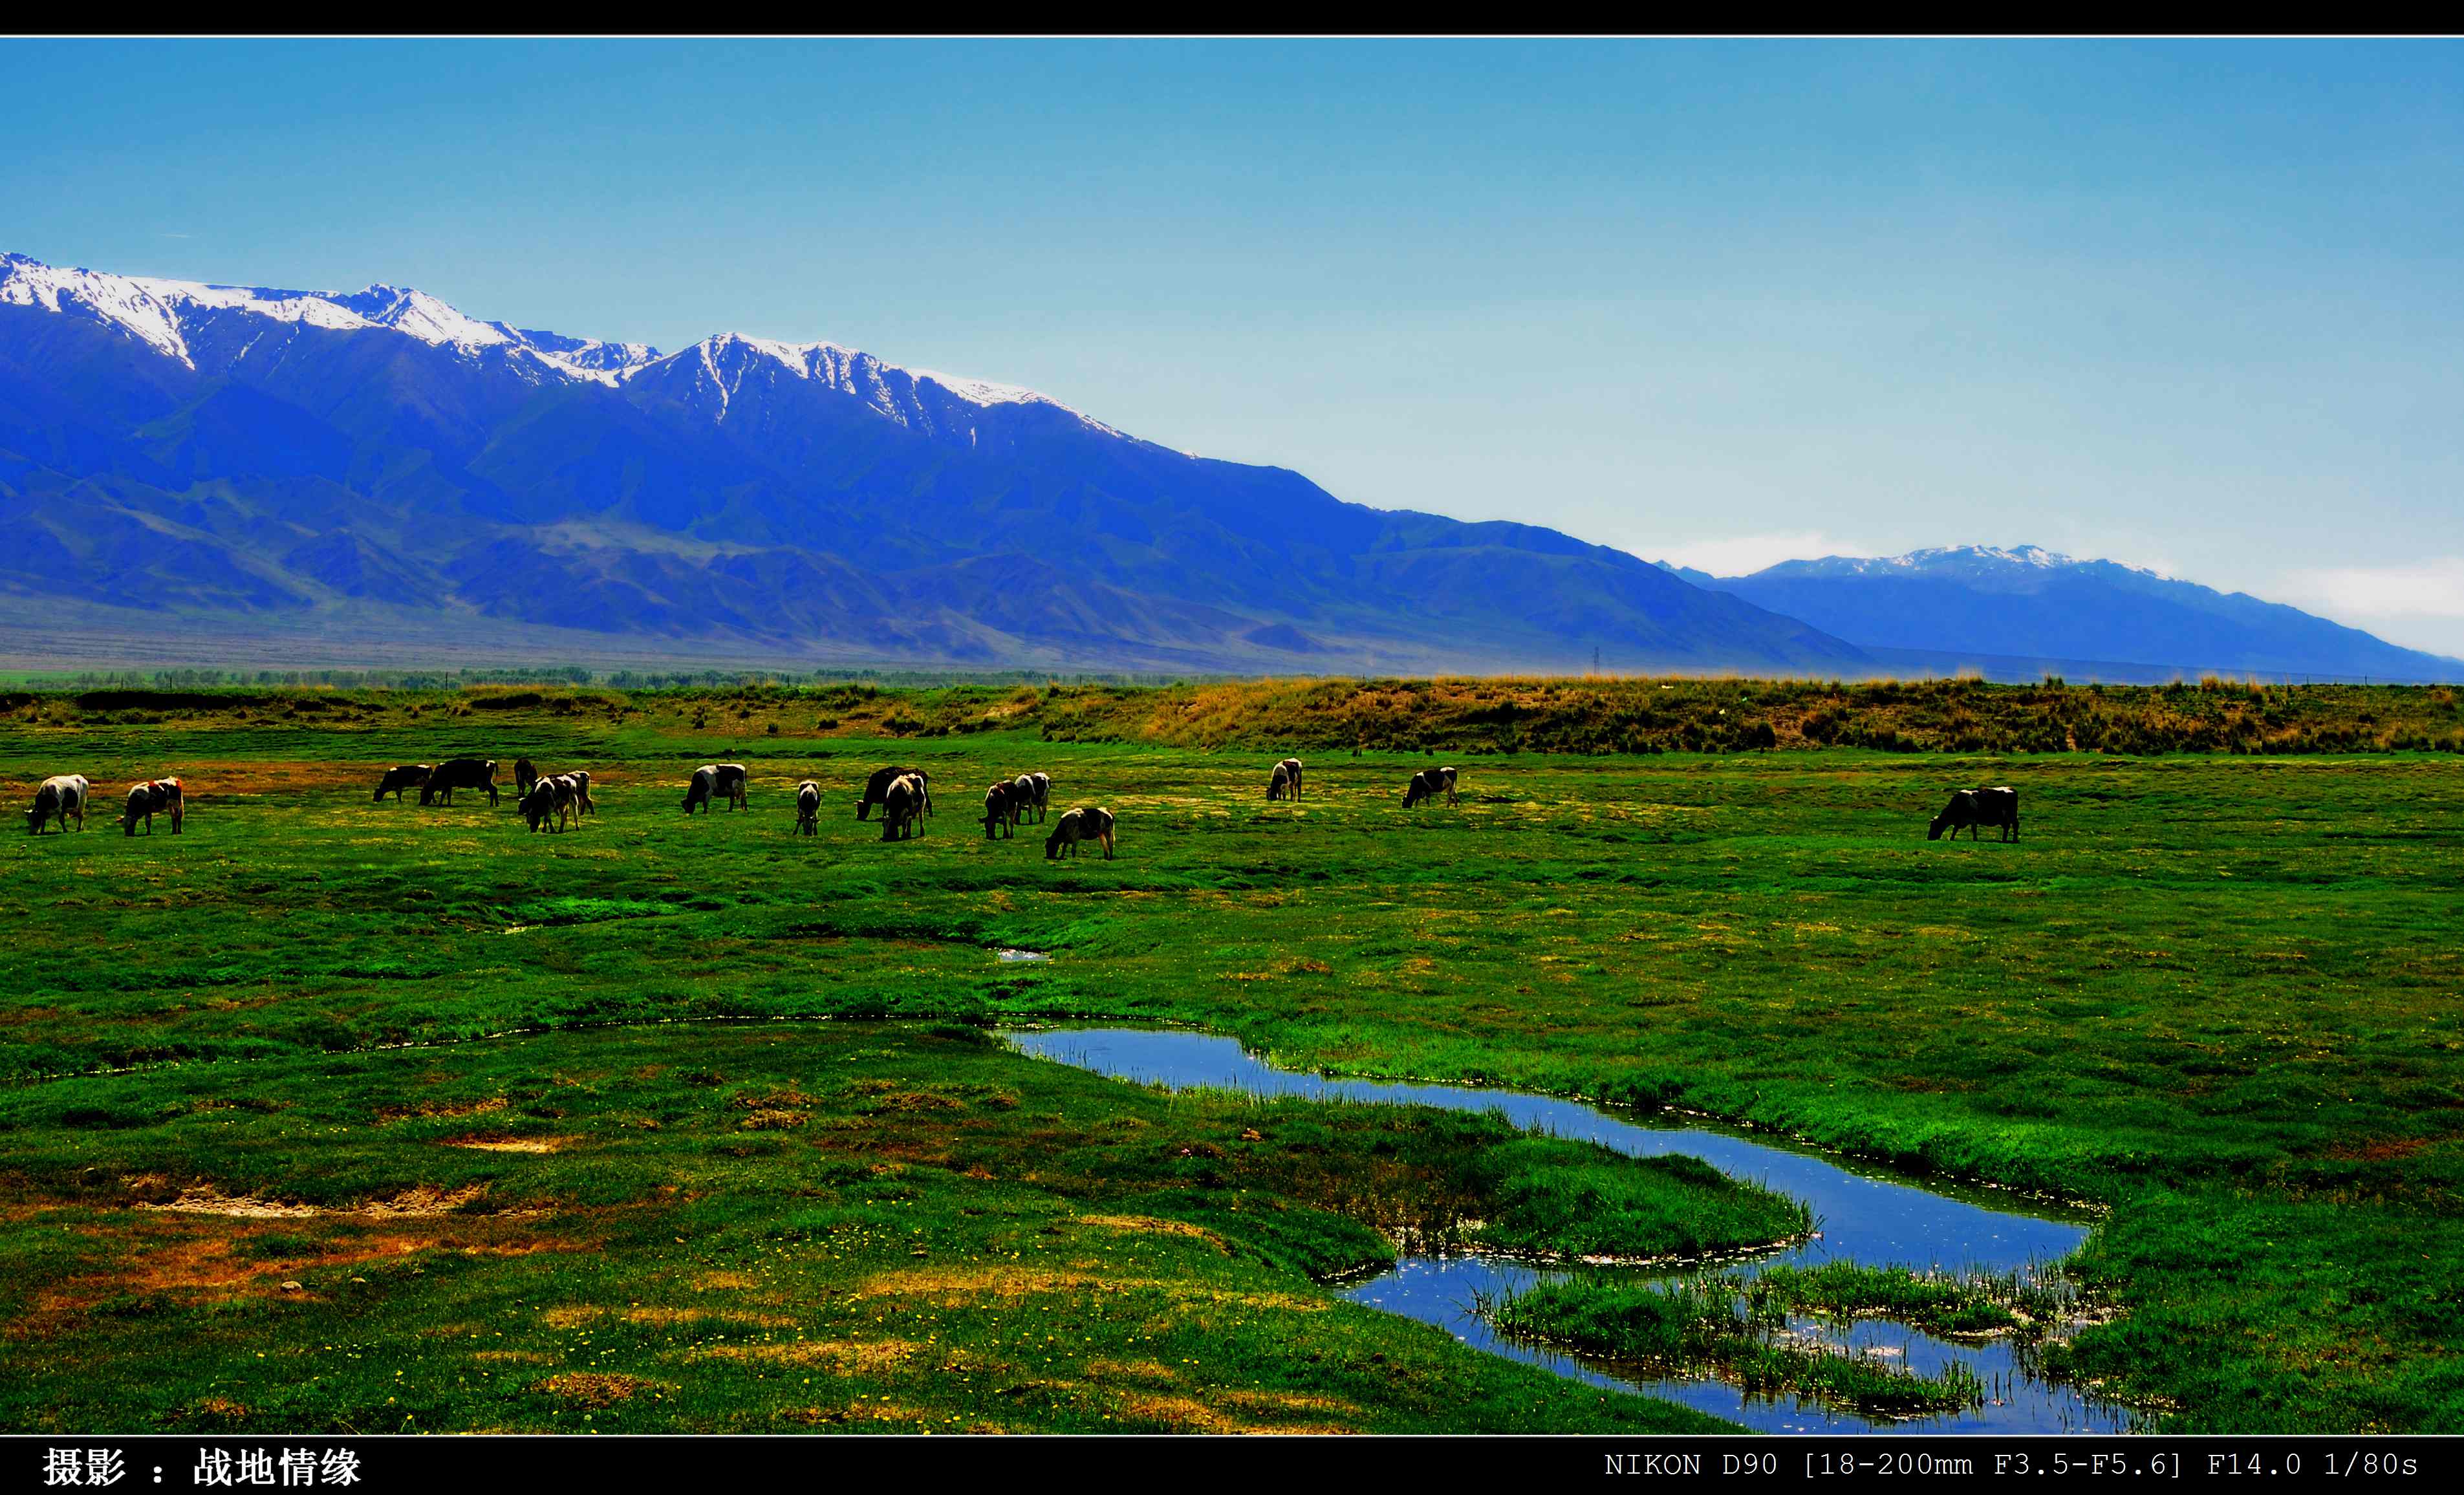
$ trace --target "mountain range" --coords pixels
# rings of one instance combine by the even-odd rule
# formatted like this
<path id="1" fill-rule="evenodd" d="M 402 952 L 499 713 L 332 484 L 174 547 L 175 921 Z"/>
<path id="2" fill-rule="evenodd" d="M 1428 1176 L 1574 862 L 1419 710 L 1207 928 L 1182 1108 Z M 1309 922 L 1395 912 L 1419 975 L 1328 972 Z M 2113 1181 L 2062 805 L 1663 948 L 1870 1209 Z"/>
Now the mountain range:
<path id="1" fill-rule="evenodd" d="M 1888 665 L 1957 650 L 1973 669 L 2024 678 L 2048 669 L 2108 679 L 2163 678 L 2172 671 L 2406 680 L 2453 680 L 2464 676 L 2464 662 L 2403 648 L 2292 607 L 2103 560 L 2078 560 L 2032 545 L 1944 547 L 1881 559 L 1834 557 L 1786 561 L 1745 576 L 1722 577 L 1675 566 L 1670 571 L 1701 587 L 1728 593 L 1851 641 Z"/>
<path id="2" fill-rule="evenodd" d="M 415 289 L 305 292 L 110 275 L 3 254 L 0 277 L 0 664 L 22 668 L 68 660 L 506 663 L 671 661 L 811 669 L 846 664 L 1309 673 L 1609 670 L 1858 676 L 1971 668 L 2024 676 L 2053 658 L 2158 666 L 2455 677 L 2458 668 L 2278 606 L 2042 552 L 1923 552 L 1895 561 L 1799 561 L 1739 579 L 1679 571 L 1539 526 L 1372 508 L 1338 500 L 1295 472 L 1202 458 L 1139 439 L 1029 389 L 893 365 L 852 348 L 721 333 L 674 352 L 480 320 Z"/>
<path id="3" fill-rule="evenodd" d="M 720 334 L 673 353 L 477 320 L 421 292 L 380 286 L 344 295 L 226 287 L 69 270 L 0 256 L 0 506 L 13 542 L 0 549 L 0 622 L 124 639 L 237 637 L 560 658 L 641 651 L 809 667 L 828 661 L 1221 671 L 1571 669 L 1600 655 L 1619 668 L 1863 672 L 1872 662 L 1855 647 L 1731 596 L 1696 588 L 1632 555 L 1531 525 L 1470 522 L 1342 502 L 1290 471 L 1204 459 L 1137 439 L 1031 390 L 899 367 L 840 346 Z"/>

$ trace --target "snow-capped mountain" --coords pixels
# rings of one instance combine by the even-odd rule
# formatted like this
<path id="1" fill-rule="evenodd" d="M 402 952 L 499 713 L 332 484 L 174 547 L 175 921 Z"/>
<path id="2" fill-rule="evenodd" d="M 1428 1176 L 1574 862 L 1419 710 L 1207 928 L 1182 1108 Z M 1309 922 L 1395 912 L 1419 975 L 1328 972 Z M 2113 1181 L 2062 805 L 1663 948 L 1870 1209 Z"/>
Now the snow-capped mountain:
<path id="1" fill-rule="evenodd" d="M 1830 557 L 1782 562 L 1748 576 L 1725 578 L 1670 568 L 1698 586 L 1724 591 L 1809 623 L 1869 650 L 1927 652 L 1956 659 L 2123 664 L 2149 669 L 2429 680 L 2454 679 L 2464 671 L 2457 662 L 2390 645 L 2369 634 L 2292 608 L 2109 561 L 2075 559 L 2035 545 L 1927 548 L 1888 558 Z"/>
<path id="2" fill-rule="evenodd" d="M 843 346 L 723 333 L 673 352 L 521 328 L 398 286 L 319 294 L 113 275 L 0 256 L 0 505 L 12 543 L 0 549 L 0 627 L 32 616 L 55 639 L 70 618 L 121 637 L 218 629 L 309 640 L 377 636 L 397 650 L 429 640 L 570 658 L 585 640 L 645 639 L 705 657 L 902 660 L 1152 669 L 1579 667 L 1784 669 L 1860 672 L 1873 663 L 1852 646 L 1728 596 L 1700 591 L 1624 553 L 1528 525 L 1478 524 L 1342 503 L 1293 473 L 1201 459 L 1141 441 L 1029 389 L 899 366 Z"/>
<path id="3" fill-rule="evenodd" d="M 227 286 L 53 267 L 17 253 L 0 254 L 0 302 L 94 319 L 202 373 L 222 370 L 199 365 L 198 326 L 227 313 L 342 332 L 384 329 L 475 361 L 491 351 L 521 361 L 515 366 L 536 377 L 615 385 L 641 375 L 660 381 L 671 393 L 698 393 L 722 420 L 750 367 L 763 363 L 861 401 L 893 421 L 928 431 L 971 437 L 970 412 L 1000 406 L 1040 405 L 1087 420 L 1035 390 L 899 367 L 831 342 L 790 343 L 735 333 L 720 333 L 672 356 L 642 343 L 614 343 L 476 319 L 422 291 L 381 284 L 346 294 Z"/>

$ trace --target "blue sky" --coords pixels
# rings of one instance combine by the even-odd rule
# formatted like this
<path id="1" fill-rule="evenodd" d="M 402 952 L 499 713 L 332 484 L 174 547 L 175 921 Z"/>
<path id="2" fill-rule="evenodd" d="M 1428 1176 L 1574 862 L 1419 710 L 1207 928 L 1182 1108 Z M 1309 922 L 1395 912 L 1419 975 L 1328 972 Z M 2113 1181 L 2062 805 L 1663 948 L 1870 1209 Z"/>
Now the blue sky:
<path id="1" fill-rule="evenodd" d="M 1790 556 L 1979 541 L 2104 555 L 2313 607 L 2401 641 L 2464 655 L 2464 47 L 2450 43 L 12 42 L 0 54 L 0 248 L 102 270 L 309 288 L 415 284 L 479 317 L 672 347 L 719 329 L 846 342 L 896 362 L 1035 386 L 1134 433 L 1200 453 L 1287 466 L 1359 502 L 1544 522 L 1631 550 L 1736 571 Z"/>

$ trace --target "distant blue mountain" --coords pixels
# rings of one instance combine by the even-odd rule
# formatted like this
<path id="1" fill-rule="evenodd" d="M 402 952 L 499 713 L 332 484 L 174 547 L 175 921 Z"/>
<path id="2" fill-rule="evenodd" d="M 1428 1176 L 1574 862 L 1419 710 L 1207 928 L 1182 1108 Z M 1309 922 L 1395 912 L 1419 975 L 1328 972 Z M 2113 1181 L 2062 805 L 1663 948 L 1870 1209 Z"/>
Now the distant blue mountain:
<path id="1" fill-rule="evenodd" d="M 1030 390 L 892 366 L 859 351 L 723 334 L 673 353 L 480 321 L 417 291 L 381 286 L 345 294 L 215 286 L 67 270 L 0 255 L 0 613 L 19 658 L 83 631 L 143 650 L 211 637 L 285 639 L 295 651 L 449 647 L 568 659 L 583 648 L 622 654 L 1118 669 L 1274 671 L 1572 669 L 1652 669 L 1869 673 L 1876 661 L 1854 646 L 1724 592 L 1700 590 L 1628 554 L 1533 526 L 1457 520 L 1340 502 L 1295 473 L 1198 458 L 1134 438 Z"/>
<path id="2" fill-rule="evenodd" d="M 2464 661 L 2409 649 L 2285 605 L 2211 588 L 2107 561 L 2080 561 L 2025 544 L 2012 549 L 1976 546 L 1930 549 L 1886 559 L 1830 558 L 1788 561 L 1747 576 L 1722 578 L 1687 568 L 1665 567 L 1695 586 L 1724 591 L 1856 644 L 1887 663 L 1903 665 L 1921 660 L 1949 668 L 1992 661 L 2124 667 L 2143 677 L 2173 671 L 2428 681 L 2464 679 Z"/>

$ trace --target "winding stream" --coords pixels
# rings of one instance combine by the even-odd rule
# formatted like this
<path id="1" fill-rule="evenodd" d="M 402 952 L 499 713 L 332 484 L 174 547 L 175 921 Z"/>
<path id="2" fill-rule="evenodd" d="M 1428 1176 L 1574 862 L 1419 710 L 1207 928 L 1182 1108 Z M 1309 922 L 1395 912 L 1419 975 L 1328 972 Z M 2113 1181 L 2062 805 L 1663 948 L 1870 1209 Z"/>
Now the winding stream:
<path id="1" fill-rule="evenodd" d="M 1499 1112 L 1525 1129 L 1594 1142 L 1635 1156 L 1683 1153 L 1805 1201 L 1815 1214 L 1816 1236 L 1793 1248 L 1728 1267 L 1748 1274 L 1778 1263 L 1815 1264 L 1836 1259 L 1943 1270 L 2030 1271 L 2070 1254 L 2088 1233 L 2084 1220 L 1986 1190 L 1918 1184 L 1712 1127 L 1617 1116 L 1585 1103 L 1523 1092 L 1460 1086 L 1344 1080 L 1275 1068 L 1226 1037 L 1181 1030 L 1064 1028 L 1002 1033 L 1020 1051 L 1134 1083 Z M 2006 1339 L 1979 1345 L 1943 1341 L 1889 1320 L 1861 1319 L 1850 1326 L 1793 1318 L 1791 1329 L 1832 1344 L 1888 1354 L 1921 1374 L 1964 1361 L 1989 1387 L 1985 1404 L 1957 1414 L 1904 1420 L 1870 1419 L 1789 1396 L 1751 1397 L 1717 1378 L 1642 1379 L 1590 1359 L 1501 1337 L 1477 1309 L 1479 1299 L 1503 1299 L 1560 1271 L 1481 1256 L 1399 1258 L 1392 1269 L 1342 1291 L 1353 1301 L 1437 1325 L 1468 1345 L 1594 1384 L 1655 1395 L 1761 1430 L 1776 1432 L 2123 1432 L 2132 1425 L 2127 1410 L 2086 1400 L 2075 1389 L 2029 1375 Z"/>

